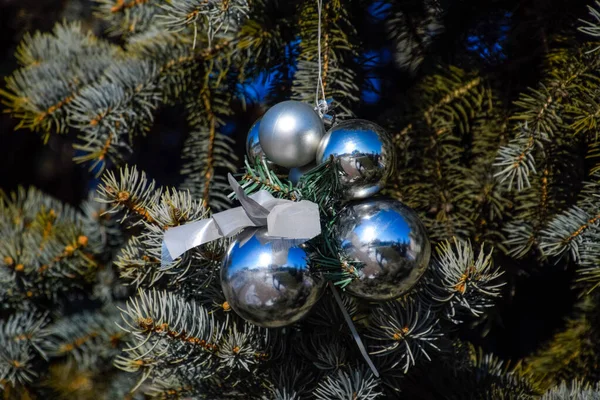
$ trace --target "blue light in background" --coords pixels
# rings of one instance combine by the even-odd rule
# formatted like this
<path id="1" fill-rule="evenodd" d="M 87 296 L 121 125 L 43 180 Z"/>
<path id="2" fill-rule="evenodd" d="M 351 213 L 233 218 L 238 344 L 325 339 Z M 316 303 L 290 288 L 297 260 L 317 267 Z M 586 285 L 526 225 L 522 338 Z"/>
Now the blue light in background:
<path id="1" fill-rule="evenodd" d="M 371 105 L 376 104 L 381 98 L 382 79 L 376 76 L 373 70 L 377 68 L 385 65 L 391 62 L 392 55 L 390 49 L 386 47 L 376 50 L 369 50 L 364 53 L 362 65 L 367 73 L 367 77 L 366 80 L 362 86 L 361 93 L 361 100 L 365 103 Z"/>
<path id="2" fill-rule="evenodd" d="M 234 133 L 237 126 L 236 122 L 233 120 L 229 120 L 219 127 L 219 132 L 225 135 L 230 136 Z"/>
<path id="3" fill-rule="evenodd" d="M 238 91 L 247 103 L 262 103 L 271 88 L 276 71 L 267 72 L 263 71 L 254 77 L 248 79 L 242 84 L 238 84 Z"/>
<path id="4" fill-rule="evenodd" d="M 280 76 L 282 69 L 277 67 L 269 71 L 262 71 L 255 76 L 248 79 L 242 84 L 237 85 L 238 91 L 246 102 L 259 104 L 264 102 L 273 85 L 281 79 L 286 80 L 292 79 L 297 69 L 297 56 L 299 52 L 299 48 L 301 41 L 299 38 L 287 44 L 284 49 L 284 58 L 287 65 L 287 76 Z"/>
<path id="5" fill-rule="evenodd" d="M 466 45 L 467 50 L 478 54 L 481 58 L 492 62 L 494 61 L 507 59 L 504 53 L 503 43 L 506 41 L 510 25 L 510 19 L 512 16 L 512 12 L 505 12 L 500 19 L 496 31 L 498 35 L 494 38 L 492 43 L 489 42 L 490 36 L 490 31 L 488 30 L 485 37 L 481 35 L 473 34 L 467 36 Z"/>
<path id="6" fill-rule="evenodd" d="M 365 86 L 361 92 L 361 100 L 368 104 L 375 104 L 379 101 L 381 97 L 380 93 L 381 87 L 381 78 L 372 77 L 367 79 Z"/>

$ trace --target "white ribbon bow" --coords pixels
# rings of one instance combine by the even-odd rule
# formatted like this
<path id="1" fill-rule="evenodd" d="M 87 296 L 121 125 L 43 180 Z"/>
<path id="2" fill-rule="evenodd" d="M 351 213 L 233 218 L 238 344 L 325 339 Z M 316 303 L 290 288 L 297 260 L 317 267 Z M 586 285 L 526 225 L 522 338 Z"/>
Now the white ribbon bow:
<path id="1" fill-rule="evenodd" d="M 252 227 L 267 226 L 269 236 L 275 238 L 308 240 L 320 234 L 321 230 L 318 204 L 305 200 L 297 202 L 274 198 L 267 190 L 261 190 L 249 196 L 245 194 L 243 189 L 231 174 L 227 174 L 229 182 L 242 206 L 217 213 L 210 218 L 170 228 L 164 234 L 162 250 L 162 267 L 168 265 L 175 259 L 190 249 L 220 238 L 233 236 L 245 228 Z"/>

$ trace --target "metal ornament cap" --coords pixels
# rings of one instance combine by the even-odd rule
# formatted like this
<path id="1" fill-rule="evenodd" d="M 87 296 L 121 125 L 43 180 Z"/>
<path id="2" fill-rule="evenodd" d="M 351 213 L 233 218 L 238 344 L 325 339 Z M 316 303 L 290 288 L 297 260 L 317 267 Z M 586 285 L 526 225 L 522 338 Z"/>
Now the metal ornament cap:
<path id="1" fill-rule="evenodd" d="M 259 143 L 268 159 L 278 165 L 288 168 L 301 167 L 306 165 L 315 159 L 315 155 L 320 142 L 325 133 L 324 123 L 315 110 L 309 105 L 302 102 L 289 100 L 279 103 L 270 108 L 263 116 L 259 128 Z"/>
<path id="2" fill-rule="evenodd" d="M 382 197 L 353 201 L 340 211 L 336 225 L 342 252 L 348 259 L 362 264 L 358 277 L 347 286 L 346 290 L 354 296 L 375 301 L 387 301 L 398 298 L 406 293 L 417 283 L 428 267 L 431 254 L 430 243 L 424 226 L 414 211 L 397 200 Z"/>
<path id="3" fill-rule="evenodd" d="M 344 189 L 345 198 L 349 200 L 369 197 L 379 192 L 393 173 L 396 161 L 395 150 L 392 140 L 384 129 L 375 123 L 366 120 L 352 119 L 341 122 L 328 131 L 322 140 L 317 151 L 316 159 L 317 165 L 326 162 L 332 155 L 340 167 L 340 183 Z"/>
<path id="4" fill-rule="evenodd" d="M 310 271 L 307 254 L 304 249 L 296 245 L 290 240 L 268 237 L 266 227 L 258 228 L 249 238 L 243 238 L 245 231 L 230 245 L 221 270 L 221 285 L 227 302 L 240 317 L 254 324 L 268 328 L 282 327 L 293 323 L 306 316 L 318 301 L 325 288 L 325 281 Z"/>

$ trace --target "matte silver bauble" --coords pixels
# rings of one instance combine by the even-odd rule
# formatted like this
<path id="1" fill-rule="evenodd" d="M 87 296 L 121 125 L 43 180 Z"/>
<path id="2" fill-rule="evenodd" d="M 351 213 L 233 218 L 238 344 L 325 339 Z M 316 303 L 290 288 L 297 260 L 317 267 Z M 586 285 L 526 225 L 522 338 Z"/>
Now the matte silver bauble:
<path id="1" fill-rule="evenodd" d="M 428 267 L 431 252 L 429 240 L 424 226 L 414 211 L 396 200 L 385 198 L 373 198 L 356 201 L 349 204 L 339 213 L 336 225 L 343 254 L 350 260 L 361 263 L 362 267 L 358 272 L 358 277 L 347 286 L 346 290 L 351 294 L 368 300 L 385 301 L 397 298 L 408 292 L 417 282 Z"/>
<path id="2" fill-rule="evenodd" d="M 309 268 L 307 253 L 301 247 L 291 245 L 289 240 L 273 238 L 267 235 L 267 228 L 259 228 L 249 239 L 238 238 L 230 245 L 221 270 L 221 284 L 227 302 L 239 316 L 252 323 L 263 327 L 272 328 L 281 327 L 294 323 L 306 315 L 318 301 L 325 287 L 325 281 L 312 273 Z"/>
<path id="3" fill-rule="evenodd" d="M 288 168 L 301 167 L 313 161 L 321 139 L 325 133 L 323 122 L 315 110 L 308 104 L 296 101 L 285 101 L 272 106 L 263 116 L 259 128 L 259 142 L 268 159 L 278 165 Z"/>
<path id="4" fill-rule="evenodd" d="M 318 165 L 326 162 L 332 155 L 340 168 L 340 182 L 344 190 L 346 199 L 357 199 L 364 198 L 374 195 L 382 189 L 387 179 L 392 175 L 395 164 L 395 150 L 391 139 L 385 130 L 376 124 L 366 120 L 355 119 L 342 122 L 332 128 L 323 138 L 317 151 L 316 161 Z"/>

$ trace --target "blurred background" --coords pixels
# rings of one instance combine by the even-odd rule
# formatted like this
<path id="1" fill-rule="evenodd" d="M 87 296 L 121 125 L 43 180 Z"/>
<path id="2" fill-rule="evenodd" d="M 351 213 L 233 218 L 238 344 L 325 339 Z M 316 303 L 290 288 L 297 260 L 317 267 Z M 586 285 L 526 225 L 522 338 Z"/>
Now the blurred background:
<path id="1" fill-rule="evenodd" d="M 427 52 L 416 59 L 410 56 L 416 45 L 405 37 L 390 37 L 378 22 L 388 9 L 385 3 L 374 3 L 365 9 L 359 1 L 354 1 L 353 17 L 358 31 L 364 33 L 362 56 L 363 71 L 360 76 L 361 101 L 354 111 L 358 117 L 376 121 L 395 111 L 394 105 L 406 101 L 406 92 L 419 78 L 432 72 L 440 65 L 452 64 L 468 70 L 477 70 L 500 77 L 504 87 L 498 88 L 508 102 L 512 102 L 521 91 L 530 86 L 535 86 L 541 72 L 541 56 L 549 50 L 549 38 L 568 30 L 573 33 L 578 19 L 587 16 L 586 2 L 577 0 L 565 1 L 534 0 L 522 1 L 440 1 L 445 13 L 431 16 L 421 1 L 407 1 L 405 6 L 423 8 L 420 28 L 426 41 Z M 486 329 L 471 330 L 467 327 L 463 333 L 466 338 L 505 359 L 522 357 L 564 325 L 563 317 L 571 311 L 575 297 L 569 287 L 572 276 L 563 264 L 544 267 L 543 273 L 532 268 L 523 268 L 529 275 L 520 277 L 510 286 L 514 292 L 498 305 L 496 314 L 489 322 L 495 326 L 487 336 Z M 96 186 L 98 180 L 87 164 L 74 164 L 72 143 L 76 134 L 51 135 L 46 145 L 36 132 L 15 129 L 16 121 L 3 111 L 0 115 L 0 187 L 8 193 L 19 185 L 32 185 L 65 202 L 76 205 Z M 0 75 L 8 76 L 16 67 L 14 53 L 24 33 L 51 30 L 55 22 L 65 19 L 82 21 L 84 27 L 102 36 L 105 28 L 93 18 L 94 2 L 86 0 L 0 0 Z M 161 185 L 175 185 L 179 184 L 180 154 L 186 132 L 186 124 L 178 109 L 164 109 L 157 116 L 153 127 L 144 138 L 137 138 L 128 163 L 137 165 Z M 266 74 L 248 81 L 238 102 L 231 104 L 237 116 L 226 124 L 222 131 L 237 138 L 236 152 L 240 156 L 244 155 L 244 138 L 251 123 L 265 111 L 264 98 L 271 82 Z M 397 23 L 412 23 L 400 18 Z M 293 53 L 295 48 L 284 49 Z"/>

